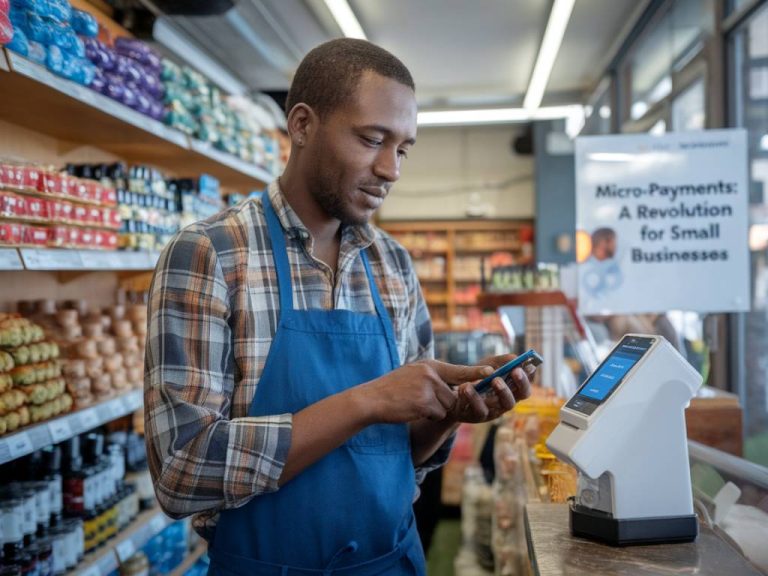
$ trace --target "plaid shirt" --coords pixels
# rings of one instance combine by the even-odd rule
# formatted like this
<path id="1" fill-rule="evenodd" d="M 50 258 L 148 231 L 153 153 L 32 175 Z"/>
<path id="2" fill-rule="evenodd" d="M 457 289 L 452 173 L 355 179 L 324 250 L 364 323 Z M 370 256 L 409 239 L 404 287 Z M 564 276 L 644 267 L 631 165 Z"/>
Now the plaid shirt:
<path id="1" fill-rule="evenodd" d="M 280 298 L 262 201 L 255 198 L 187 228 L 174 237 L 161 255 L 153 278 L 149 301 L 149 328 L 145 366 L 145 431 L 150 467 L 159 504 L 172 518 L 195 514 L 192 525 L 207 538 L 211 538 L 220 510 L 241 506 L 257 495 L 276 491 L 290 445 L 292 414 L 247 417 L 278 323 Z M 346 309 L 375 315 L 375 309 L 359 250 L 367 247 L 372 273 L 392 321 L 402 364 L 433 357 L 433 336 L 428 312 L 408 253 L 386 233 L 369 225 L 343 227 L 337 273 L 312 256 L 313 238 L 286 201 L 275 182 L 268 192 L 285 233 L 296 309 Z M 419 482 L 427 471 L 445 463 L 451 446 L 451 439 L 416 472 Z"/>

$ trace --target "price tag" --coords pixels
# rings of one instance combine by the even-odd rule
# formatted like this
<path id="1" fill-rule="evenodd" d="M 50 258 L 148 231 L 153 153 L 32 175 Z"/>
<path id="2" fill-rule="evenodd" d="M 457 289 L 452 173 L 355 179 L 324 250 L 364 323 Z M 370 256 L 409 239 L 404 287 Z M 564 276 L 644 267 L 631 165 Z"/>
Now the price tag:
<path id="1" fill-rule="evenodd" d="M 107 406 L 107 408 L 112 419 L 120 418 L 125 415 L 125 410 L 122 403 L 119 399 L 111 401 Z"/>
<path id="2" fill-rule="evenodd" d="M 23 264 L 16 249 L 0 249 L 0 269 L 5 270 L 16 270 L 23 269 Z"/>
<path id="3" fill-rule="evenodd" d="M 83 265 L 80 252 L 68 250 L 22 249 L 21 254 L 28 269 L 47 270 L 82 269 Z"/>
<path id="4" fill-rule="evenodd" d="M 115 549 L 117 555 L 120 562 L 123 563 L 134 554 L 136 548 L 134 543 L 130 538 L 118 544 Z"/>
<path id="5" fill-rule="evenodd" d="M 73 436 L 68 419 L 66 418 L 62 418 L 57 420 L 50 422 L 48 426 L 53 442 L 58 443 L 63 441 Z"/>
<path id="6" fill-rule="evenodd" d="M 151 520 L 150 525 L 153 534 L 156 534 L 160 532 L 165 528 L 166 524 L 165 518 L 162 515 L 158 514 Z"/>
<path id="7" fill-rule="evenodd" d="M 92 429 L 98 426 L 100 422 L 96 410 L 92 408 L 90 408 L 83 411 L 79 414 L 80 423 L 82 431 L 87 431 Z"/>
<path id="8" fill-rule="evenodd" d="M 11 459 L 16 459 L 33 451 L 34 447 L 27 432 L 22 432 L 14 435 L 4 441 L 7 442 Z"/>
<path id="9" fill-rule="evenodd" d="M 112 252 L 88 251 L 81 251 L 81 258 L 84 268 L 88 269 L 111 270 L 121 270 L 123 262 L 119 254 Z"/>
<path id="10" fill-rule="evenodd" d="M 81 576 L 102 576 L 102 574 L 100 569 L 98 565 L 95 565 L 90 567 L 86 570 L 80 572 Z"/>

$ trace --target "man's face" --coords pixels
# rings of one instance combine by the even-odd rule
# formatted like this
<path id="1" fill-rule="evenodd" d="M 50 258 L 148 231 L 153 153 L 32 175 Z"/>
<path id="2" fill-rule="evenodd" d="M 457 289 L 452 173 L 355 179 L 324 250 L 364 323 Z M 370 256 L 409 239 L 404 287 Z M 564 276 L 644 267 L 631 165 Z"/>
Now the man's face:
<path id="1" fill-rule="evenodd" d="M 362 74 L 355 94 L 321 122 L 307 145 L 310 158 L 307 174 L 311 192 L 321 209 L 329 216 L 347 224 L 362 224 L 368 221 L 383 202 L 391 187 L 400 178 L 400 169 L 408 150 L 415 141 L 417 108 L 414 93 L 409 87 L 367 70 Z"/>
<path id="2" fill-rule="evenodd" d="M 594 253 L 595 259 L 602 260 L 613 258 L 616 252 L 616 241 L 615 236 L 601 239 L 595 246 Z"/>

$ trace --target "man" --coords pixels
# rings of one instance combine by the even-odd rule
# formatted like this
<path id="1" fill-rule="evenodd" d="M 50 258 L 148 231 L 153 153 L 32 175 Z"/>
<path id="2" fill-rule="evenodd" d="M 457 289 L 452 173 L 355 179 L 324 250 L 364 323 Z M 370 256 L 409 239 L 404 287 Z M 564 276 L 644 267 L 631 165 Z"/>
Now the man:
<path id="1" fill-rule="evenodd" d="M 620 287 L 623 281 L 623 276 L 619 265 L 615 258 L 617 250 L 617 240 L 615 231 L 607 227 L 602 227 L 593 231 L 591 235 L 591 253 L 589 258 L 582 264 L 580 273 L 583 291 L 581 297 L 585 299 L 591 299 L 600 300 L 608 294 Z"/>
<path id="2" fill-rule="evenodd" d="M 211 574 L 382 574 L 424 574 L 424 558 L 414 526 L 412 507 L 418 478 L 445 462 L 457 423 L 493 420 L 529 394 L 528 375 L 518 369 L 509 384 L 496 378 L 493 393 L 481 398 L 471 385 L 509 358 L 497 356 L 481 366 L 458 366 L 432 361 L 432 333 L 427 310 L 406 250 L 367 222 L 385 199 L 416 136 L 416 106 L 413 81 L 406 67 L 389 53 L 365 41 L 345 39 L 326 43 L 311 51 L 298 67 L 287 101 L 291 156 L 282 177 L 262 196 L 185 229 L 167 246 L 158 264 L 150 294 L 150 321 L 146 365 L 146 437 L 158 501 L 171 517 L 195 514 L 194 525 L 210 542 Z"/>

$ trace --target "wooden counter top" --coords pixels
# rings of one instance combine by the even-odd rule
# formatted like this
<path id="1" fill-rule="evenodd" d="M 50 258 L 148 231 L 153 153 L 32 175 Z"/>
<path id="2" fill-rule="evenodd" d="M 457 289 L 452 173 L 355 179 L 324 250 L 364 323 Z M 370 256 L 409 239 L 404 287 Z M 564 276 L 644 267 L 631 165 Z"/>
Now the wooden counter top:
<path id="1" fill-rule="evenodd" d="M 525 523 L 529 555 L 536 576 L 660 576 L 668 575 L 726 576 L 761 576 L 761 572 L 756 569 L 735 550 L 710 529 L 700 525 L 700 533 L 695 543 L 620 547 L 614 547 L 571 536 L 569 528 L 568 504 L 531 503 L 526 506 Z"/>

